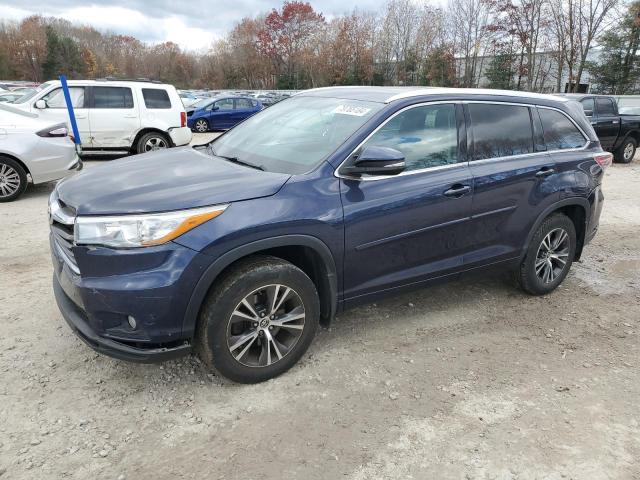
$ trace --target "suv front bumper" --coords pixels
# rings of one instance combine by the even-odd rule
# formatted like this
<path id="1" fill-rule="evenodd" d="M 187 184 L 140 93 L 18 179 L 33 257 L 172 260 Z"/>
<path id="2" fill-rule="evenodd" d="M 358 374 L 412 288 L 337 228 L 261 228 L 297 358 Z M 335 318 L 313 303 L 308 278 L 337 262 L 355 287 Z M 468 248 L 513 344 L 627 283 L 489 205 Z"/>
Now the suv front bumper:
<path id="1" fill-rule="evenodd" d="M 70 297 L 64 291 L 56 274 L 54 272 L 53 281 L 53 289 L 57 304 L 64 318 L 75 334 L 91 348 L 99 353 L 107 355 L 122 360 L 141 363 L 151 363 L 160 362 L 180 357 L 187 354 L 191 351 L 191 345 L 187 343 L 169 348 L 138 348 L 113 340 L 99 336 L 88 323 L 86 313 L 72 301 Z"/>

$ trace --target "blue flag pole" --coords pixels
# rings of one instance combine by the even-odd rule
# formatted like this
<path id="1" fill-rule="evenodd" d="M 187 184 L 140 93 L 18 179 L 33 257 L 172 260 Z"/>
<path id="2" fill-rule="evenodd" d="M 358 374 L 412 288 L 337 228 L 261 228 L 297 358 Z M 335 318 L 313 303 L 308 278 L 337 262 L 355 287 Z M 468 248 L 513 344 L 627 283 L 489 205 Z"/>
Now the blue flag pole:
<path id="1" fill-rule="evenodd" d="M 67 108 L 76 146 L 76 148 L 79 152 L 81 141 L 76 119 L 73 106 L 71 99 L 66 77 L 64 74 L 59 76 Z"/>

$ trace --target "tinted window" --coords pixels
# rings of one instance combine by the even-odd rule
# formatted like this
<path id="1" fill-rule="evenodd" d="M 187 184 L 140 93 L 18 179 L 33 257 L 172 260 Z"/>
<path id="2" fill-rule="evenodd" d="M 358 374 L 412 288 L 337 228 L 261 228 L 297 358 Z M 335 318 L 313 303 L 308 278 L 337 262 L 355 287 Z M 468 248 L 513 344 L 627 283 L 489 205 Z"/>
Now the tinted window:
<path id="1" fill-rule="evenodd" d="M 592 116 L 595 108 L 594 106 L 594 102 L 593 98 L 588 98 L 580 101 L 584 111 L 588 116 Z"/>
<path id="2" fill-rule="evenodd" d="M 616 113 L 614 105 L 612 99 L 601 98 L 596 99 L 597 111 L 598 116 L 611 115 L 615 115 Z"/>
<path id="3" fill-rule="evenodd" d="M 234 108 L 233 103 L 233 99 L 224 99 L 215 102 L 215 106 L 220 110 L 231 110 Z"/>
<path id="4" fill-rule="evenodd" d="M 149 89 L 143 88 L 142 92 L 145 104 L 148 109 L 171 109 L 171 102 L 167 91 L 163 89 Z"/>
<path id="5" fill-rule="evenodd" d="M 63 92 L 61 88 L 58 88 L 53 90 L 43 97 L 42 98 L 46 103 L 48 108 L 66 108 L 66 103 Z M 70 97 L 74 108 L 84 108 L 85 91 L 85 87 L 69 87 Z"/>
<path id="6" fill-rule="evenodd" d="M 543 126 L 544 134 L 544 139 L 547 146 L 548 150 L 553 150 L 575 148 L 579 148 L 585 146 L 586 140 L 582 134 L 578 129 L 566 116 L 559 112 L 548 109 L 540 108 L 539 111 Z"/>
<path id="7" fill-rule="evenodd" d="M 367 141 L 366 146 L 378 146 L 391 147 L 404 153 L 407 170 L 413 170 L 449 164 L 457 163 L 458 159 L 457 150 L 457 131 L 455 115 L 455 106 L 451 104 L 440 104 L 411 108 L 395 116 L 380 129 Z"/>
<path id="8" fill-rule="evenodd" d="M 236 99 L 236 108 L 240 109 L 244 109 L 253 108 L 252 102 L 250 100 L 246 99 Z"/>
<path id="9" fill-rule="evenodd" d="M 130 88 L 120 87 L 93 87 L 93 108 L 118 109 L 133 108 L 133 96 Z"/>
<path id="10" fill-rule="evenodd" d="M 471 120 L 474 150 L 473 159 L 477 160 L 531 153 L 533 149 L 533 140 L 530 116 L 528 107 L 508 105 L 484 104 L 468 104 Z"/>

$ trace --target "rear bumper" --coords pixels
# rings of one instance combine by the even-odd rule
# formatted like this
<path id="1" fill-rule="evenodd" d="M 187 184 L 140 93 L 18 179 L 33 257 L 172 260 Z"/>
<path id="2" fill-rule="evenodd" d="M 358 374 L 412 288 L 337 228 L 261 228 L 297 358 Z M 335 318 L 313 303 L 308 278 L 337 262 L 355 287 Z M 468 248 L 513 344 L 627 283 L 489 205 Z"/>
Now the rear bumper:
<path id="1" fill-rule="evenodd" d="M 99 336 L 91 327 L 87 320 L 86 314 L 64 291 L 56 274 L 54 272 L 53 281 L 53 289 L 57 304 L 64 318 L 75 334 L 91 348 L 100 353 L 122 360 L 141 363 L 151 363 L 160 362 L 180 357 L 187 354 L 191 351 L 191 345 L 187 343 L 169 348 L 138 348 L 113 340 Z"/>
<path id="2" fill-rule="evenodd" d="M 180 146 L 187 145 L 191 142 L 192 138 L 192 130 L 188 127 L 178 127 L 169 129 L 168 133 L 174 146 Z"/>

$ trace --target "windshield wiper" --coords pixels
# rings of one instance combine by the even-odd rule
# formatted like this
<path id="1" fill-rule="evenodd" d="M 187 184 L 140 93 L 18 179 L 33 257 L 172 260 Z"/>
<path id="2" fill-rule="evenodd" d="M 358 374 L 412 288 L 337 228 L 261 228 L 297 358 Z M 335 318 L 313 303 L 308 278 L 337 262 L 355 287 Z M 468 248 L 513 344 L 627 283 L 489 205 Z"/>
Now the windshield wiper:
<path id="1" fill-rule="evenodd" d="M 226 160 L 231 162 L 252 168 L 263 171 L 265 171 L 264 166 L 258 165 L 248 162 L 241 160 L 237 157 L 220 155 L 215 153 L 214 148 L 209 148 L 212 155 Z"/>

